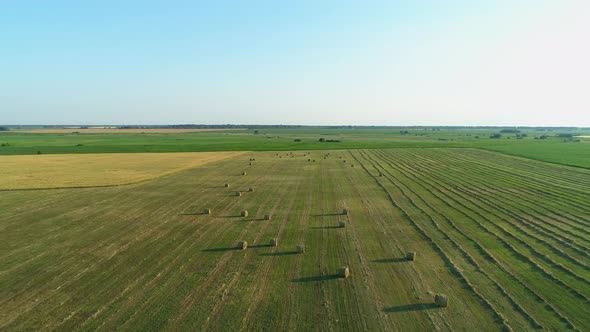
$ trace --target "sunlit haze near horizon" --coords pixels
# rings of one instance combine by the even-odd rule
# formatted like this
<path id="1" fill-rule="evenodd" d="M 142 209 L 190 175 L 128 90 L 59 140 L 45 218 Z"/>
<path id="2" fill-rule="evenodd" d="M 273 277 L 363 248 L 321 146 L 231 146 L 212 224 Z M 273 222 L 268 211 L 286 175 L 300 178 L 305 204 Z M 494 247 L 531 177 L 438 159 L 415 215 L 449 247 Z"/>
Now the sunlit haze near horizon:
<path id="1" fill-rule="evenodd" d="M 590 127 L 590 1 L 579 0 L 449 1 L 391 1 L 43 1 L 13 1 L 0 4 L 0 124 L 228 124 L 377 125 L 448 125 L 565 126 Z"/>

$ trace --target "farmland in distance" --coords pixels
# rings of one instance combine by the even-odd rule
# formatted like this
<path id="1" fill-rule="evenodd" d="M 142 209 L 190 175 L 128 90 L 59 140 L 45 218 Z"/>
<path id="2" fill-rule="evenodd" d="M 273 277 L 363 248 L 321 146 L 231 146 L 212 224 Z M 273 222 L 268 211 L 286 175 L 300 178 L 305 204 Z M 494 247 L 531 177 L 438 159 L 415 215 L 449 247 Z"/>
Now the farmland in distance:
<path id="1" fill-rule="evenodd" d="M 445 330 L 590 330 L 590 171 L 514 157 L 478 149 L 406 148 L 303 152 L 249 152 L 169 174 L 142 183 L 112 187 L 0 192 L 0 330 L 9 330 L 208 330 L 256 330 L 273 327 L 279 330 L 398 330 L 402 331 Z M 450 306 L 442 308 L 433 303 L 435 294 L 447 294 Z M 351 276 L 345 279 L 336 275 L 340 267 L 350 267 Z M 237 250 L 238 241 L 248 241 L 247 250 Z M 407 251 L 417 252 L 415 261 L 406 260 Z M 297 253 L 296 245 L 305 245 L 305 253 Z M 271 239 L 279 239 L 276 247 L 269 245 Z M 239 216 L 244 209 L 249 217 Z"/>

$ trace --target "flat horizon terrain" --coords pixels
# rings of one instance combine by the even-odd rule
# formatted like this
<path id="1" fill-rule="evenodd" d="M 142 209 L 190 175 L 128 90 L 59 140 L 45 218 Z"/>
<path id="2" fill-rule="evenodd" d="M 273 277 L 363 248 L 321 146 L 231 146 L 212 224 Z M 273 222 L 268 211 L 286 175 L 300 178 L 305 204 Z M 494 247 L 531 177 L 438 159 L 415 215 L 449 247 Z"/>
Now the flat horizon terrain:
<path id="1" fill-rule="evenodd" d="M 253 129 L 231 129 L 220 131 L 157 133 L 120 133 L 121 129 L 110 129 L 117 133 L 23 133 L 16 131 L 0 131 L 0 157 L 6 155 L 123 153 L 192 152 L 237 151 L 279 151 L 312 150 L 414 148 L 478 148 L 548 162 L 590 169 L 590 138 L 576 137 L 582 135 L 590 136 L 590 129 L 548 128 L 520 128 L 515 133 L 513 128 L 507 128 L 508 132 L 503 132 L 502 128 L 455 128 L 451 127 L 431 128 L 399 128 L 377 129 L 353 128 L 311 128 L 289 129 L 275 128 Z M 490 138 L 495 134 L 501 134 L 500 138 Z"/>
<path id="2" fill-rule="evenodd" d="M 590 45 L 590 0 L 554 1 L 123 1 L 4 1 L 0 7 L 1 52 L 0 133 L 0 332 L 167 331 L 473 332 L 590 331 Z"/>
<path id="3" fill-rule="evenodd" d="M 438 330 L 590 330 L 590 194 L 590 170 L 546 163 L 478 149 L 460 148 L 400 148 L 323 151 L 248 152 L 175 172 L 141 183 L 114 187 L 0 192 L 0 330 L 264 330 L 388 330 L 411 331 Z M 450 306 L 441 308 L 434 304 L 434 294 L 447 294 Z M 337 272 L 342 265 L 350 268 L 350 278 L 340 278 Z M 238 241 L 248 241 L 247 250 L 237 250 Z M 407 251 L 417 252 L 415 261 L 406 260 Z M 305 245 L 305 253 L 297 253 L 296 245 Z M 250 212 L 246 218 L 239 215 L 242 209 Z M 272 238 L 279 240 L 276 247 L 269 245 Z M 204 209 L 211 209 L 211 215 L 203 214 Z"/>

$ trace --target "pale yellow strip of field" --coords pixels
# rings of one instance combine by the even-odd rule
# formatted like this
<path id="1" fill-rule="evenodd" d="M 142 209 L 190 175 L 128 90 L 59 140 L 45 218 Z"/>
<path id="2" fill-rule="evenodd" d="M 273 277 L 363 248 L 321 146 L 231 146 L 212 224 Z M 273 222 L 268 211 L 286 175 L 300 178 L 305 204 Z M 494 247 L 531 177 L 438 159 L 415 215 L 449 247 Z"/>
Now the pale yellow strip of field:
<path id="1" fill-rule="evenodd" d="M 107 186 L 135 183 L 151 179 L 182 170 L 238 156 L 246 152 L 192 152 L 190 153 L 137 153 L 115 154 L 70 154 L 36 155 L 0 156 L 0 190 L 30 189 L 80 187 Z"/>
<path id="2" fill-rule="evenodd" d="M 158 128 L 150 129 L 137 129 L 133 128 L 129 129 L 105 128 L 91 128 L 87 129 L 73 128 L 58 128 L 54 129 L 41 129 L 19 130 L 15 130 L 7 131 L 7 133 L 40 133 L 38 134 L 47 133 L 56 133 L 61 134 L 74 133 L 74 132 L 82 134 L 118 133 L 175 133 L 198 132 L 209 132 L 233 130 L 247 130 L 246 128 L 226 129 L 221 128 L 217 129 L 180 129 L 166 128 L 156 129 Z"/>

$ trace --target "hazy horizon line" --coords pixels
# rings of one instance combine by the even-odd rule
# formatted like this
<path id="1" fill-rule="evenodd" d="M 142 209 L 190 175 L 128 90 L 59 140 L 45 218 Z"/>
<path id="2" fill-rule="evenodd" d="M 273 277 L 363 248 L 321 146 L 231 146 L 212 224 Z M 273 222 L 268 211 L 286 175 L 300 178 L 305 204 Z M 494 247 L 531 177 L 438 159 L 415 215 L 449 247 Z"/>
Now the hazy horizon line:
<path id="1" fill-rule="evenodd" d="M 349 124 L 335 124 L 331 125 L 311 124 L 251 124 L 229 123 L 212 124 L 196 123 L 178 123 L 174 124 L 0 124 L 0 127 L 64 127 L 81 128 L 85 127 L 90 128 L 113 127 L 119 128 L 122 127 L 179 127 L 183 126 L 204 127 L 237 127 L 246 128 L 295 127 L 339 128 L 395 128 L 526 128 L 552 128 L 575 129 L 590 129 L 590 127 L 578 126 L 548 125 L 371 125 Z"/>

